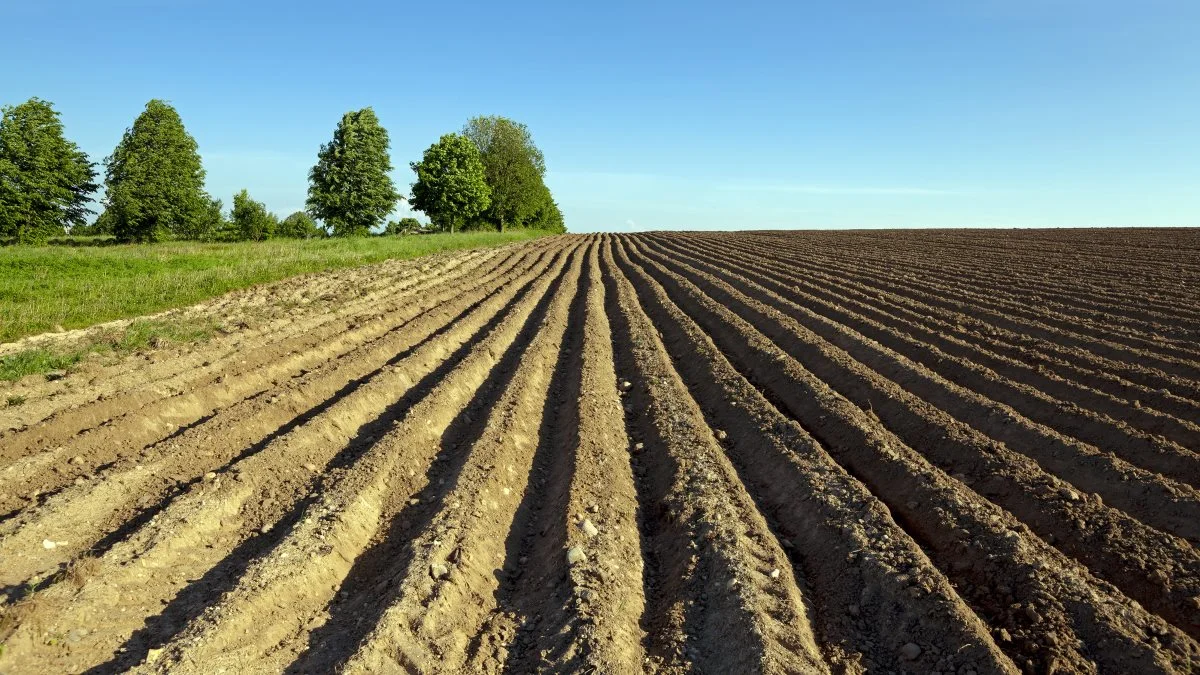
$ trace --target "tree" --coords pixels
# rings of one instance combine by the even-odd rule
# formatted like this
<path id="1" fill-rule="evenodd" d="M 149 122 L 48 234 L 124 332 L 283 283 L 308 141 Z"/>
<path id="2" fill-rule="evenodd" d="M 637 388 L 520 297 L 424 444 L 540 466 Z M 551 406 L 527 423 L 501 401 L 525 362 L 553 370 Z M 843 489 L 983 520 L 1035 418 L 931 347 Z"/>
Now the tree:
<path id="1" fill-rule="evenodd" d="M 373 109 L 369 108 L 348 112 L 342 118 L 330 143 L 321 145 L 316 165 L 311 169 L 307 209 L 312 216 L 323 221 L 335 236 L 364 236 L 381 223 L 394 208 L 400 196 L 388 174 L 393 168 L 388 154 L 389 140 L 387 131 L 381 126 Z"/>
<path id="2" fill-rule="evenodd" d="M 487 184 L 478 148 L 465 136 L 447 133 L 425 151 L 421 162 L 410 164 L 418 179 L 412 186 L 412 197 L 410 201 L 413 207 L 426 213 L 437 227 L 453 232 L 456 226 L 484 211 L 490 205 L 490 189 Z"/>
<path id="3" fill-rule="evenodd" d="M 545 164 L 543 155 L 534 143 L 531 134 L 525 125 L 500 116 L 479 116 L 469 120 L 461 132 L 479 148 L 487 182 L 491 190 L 491 205 L 485 214 L 502 232 L 507 225 L 522 223 L 533 214 L 540 204 Z"/>
<path id="4" fill-rule="evenodd" d="M 163 100 L 150 100 L 106 161 L 106 209 L 111 212 L 113 231 L 118 240 L 148 242 L 157 241 L 169 235 L 187 238 L 205 230 L 203 221 L 211 220 L 212 198 L 204 192 L 204 172 L 195 139 L 187 132 L 177 111 Z"/>
<path id="5" fill-rule="evenodd" d="M 262 241 L 272 237 L 278 225 L 278 218 L 268 211 L 263 203 L 253 200 L 245 188 L 233 197 L 232 222 L 241 240 Z"/>
<path id="6" fill-rule="evenodd" d="M 297 211 L 286 217 L 276 229 L 276 236 L 290 238 L 302 239 L 319 238 L 326 236 L 326 232 L 304 211 Z"/>
<path id="7" fill-rule="evenodd" d="M 222 230 L 226 229 L 228 223 L 223 214 L 223 205 L 222 200 L 203 194 L 201 208 L 195 218 L 179 224 L 172 229 L 175 236 L 182 239 L 201 241 L 210 241 L 219 237 Z"/>
<path id="8" fill-rule="evenodd" d="M 74 143 L 65 139 L 61 122 L 51 103 L 37 98 L 32 98 L 20 105 L 4 107 L 0 119 L 0 236 L 10 237 L 17 243 L 44 243 L 51 235 L 61 235 L 68 227 L 85 224 L 87 215 L 93 212 L 88 207 L 92 193 L 97 189 L 95 165 Z"/>
<path id="9" fill-rule="evenodd" d="M 397 221 L 390 221 L 384 230 L 384 234 L 389 235 L 395 235 L 410 234 L 419 232 L 423 227 L 418 219 L 411 217 L 405 217 Z"/>
<path id="10" fill-rule="evenodd" d="M 526 223 L 529 228 L 561 233 L 566 232 L 564 218 L 562 213 L 547 187 L 543 187 L 537 206 Z"/>

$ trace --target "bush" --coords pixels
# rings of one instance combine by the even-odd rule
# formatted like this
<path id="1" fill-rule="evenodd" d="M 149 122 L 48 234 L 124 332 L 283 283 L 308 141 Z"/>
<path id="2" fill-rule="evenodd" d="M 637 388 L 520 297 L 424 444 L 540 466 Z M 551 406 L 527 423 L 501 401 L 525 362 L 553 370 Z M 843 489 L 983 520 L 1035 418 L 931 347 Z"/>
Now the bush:
<path id="1" fill-rule="evenodd" d="M 328 235 L 326 231 L 317 224 L 313 218 L 303 211 L 297 211 L 288 216 L 277 226 L 275 233 L 277 237 L 300 239 L 322 238 Z"/>
<path id="2" fill-rule="evenodd" d="M 416 218 L 410 217 L 406 217 L 396 221 L 390 221 L 387 225 L 383 233 L 386 235 L 402 235 L 419 233 L 427 229 Z"/>
<path id="3" fill-rule="evenodd" d="M 231 220 L 240 240 L 261 241 L 271 238 L 279 224 L 277 217 L 268 212 L 264 204 L 254 200 L 250 197 L 247 190 L 244 189 L 234 197 L 234 203 Z"/>

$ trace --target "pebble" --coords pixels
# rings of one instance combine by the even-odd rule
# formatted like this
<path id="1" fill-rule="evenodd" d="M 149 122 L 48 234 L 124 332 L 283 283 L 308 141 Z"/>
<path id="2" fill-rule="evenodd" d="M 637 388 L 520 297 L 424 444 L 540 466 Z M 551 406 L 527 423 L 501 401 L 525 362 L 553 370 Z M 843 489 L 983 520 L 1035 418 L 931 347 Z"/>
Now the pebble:
<path id="1" fill-rule="evenodd" d="M 416 505 L 420 503 L 420 500 L 417 498 L 410 498 L 407 503 L 411 506 Z"/>
<path id="2" fill-rule="evenodd" d="M 583 531 L 589 538 L 594 537 L 599 534 L 599 529 L 594 525 L 590 519 L 585 519 L 580 526 Z"/>
<path id="3" fill-rule="evenodd" d="M 448 566 L 443 563 L 432 563 L 430 566 L 430 574 L 435 579 L 440 579 L 449 576 L 450 571 Z"/>
<path id="4" fill-rule="evenodd" d="M 69 461 L 70 464 L 75 465 L 83 464 L 84 460 L 81 456 L 73 456 Z"/>
<path id="5" fill-rule="evenodd" d="M 644 443 L 640 442 L 639 442 L 634 445 L 634 450 L 638 452 L 642 451 L 644 448 Z"/>
<path id="6" fill-rule="evenodd" d="M 1039 623 L 1041 620 L 1041 616 L 1033 606 L 1027 605 L 1024 611 L 1027 617 L 1031 622 L 1035 623 Z"/>
<path id="7" fill-rule="evenodd" d="M 623 390 L 627 390 L 631 388 L 632 384 L 629 380 L 625 380 L 621 382 L 621 387 Z"/>
<path id="8" fill-rule="evenodd" d="M 57 544 L 53 541 L 48 539 L 44 539 L 42 543 L 43 548 L 47 550 L 51 550 L 56 548 Z"/>
<path id="9" fill-rule="evenodd" d="M 215 479 L 218 475 L 214 472 L 209 472 L 204 475 L 204 479 L 207 481 L 211 481 Z"/>
<path id="10" fill-rule="evenodd" d="M 720 440 L 724 441 L 727 437 L 727 433 L 723 430 L 717 430 L 716 433 L 716 437 Z"/>
<path id="11" fill-rule="evenodd" d="M 778 579 L 781 573 L 778 568 L 774 568 L 769 574 L 771 579 Z"/>
<path id="12" fill-rule="evenodd" d="M 315 464 L 310 463 L 306 463 L 304 466 L 305 469 L 311 472 L 316 473 L 318 469 L 317 468 Z"/>
<path id="13" fill-rule="evenodd" d="M 915 660 L 921 655 L 922 651 L 920 647 L 916 644 L 911 642 L 906 644 L 900 649 L 900 653 L 903 658 L 907 660 Z"/>
<path id="14" fill-rule="evenodd" d="M 599 509 L 598 505 L 593 503 L 588 507 L 588 511 L 592 513 L 598 513 Z"/>
<path id="15" fill-rule="evenodd" d="M 261 534 L 265 534 L 271 531 L 271 526 L 272 525 L 268 524 L 263 526 L 260 530 Z"/>
<path id="16" fill-rule="evenodd" d="M 572 565 L 583 562 L 587 560 L 586 554 L 581 546 L 574 546 L 567 550 L 566 556 L 567 562 Z"/>

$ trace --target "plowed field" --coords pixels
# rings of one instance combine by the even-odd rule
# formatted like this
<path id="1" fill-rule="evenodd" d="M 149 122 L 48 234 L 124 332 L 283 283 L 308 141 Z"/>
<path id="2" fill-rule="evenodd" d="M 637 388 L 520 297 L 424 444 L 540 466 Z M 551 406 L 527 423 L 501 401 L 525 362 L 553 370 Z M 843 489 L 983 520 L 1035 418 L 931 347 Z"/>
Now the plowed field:
<path id="1" fill-rule="evenodd" d="M 306 277 L 229 296 L 202 309 L 228 322 L 248 307 L 275 307 L 260 319 L 192 349 L 164 349 L 19 388 L 26 403 L 0 410 L 0 672 L 598 672 L 1187 673 L 1200 668 L 1200 230 L 944 231 L 768 232 L 570 236 Z"/>

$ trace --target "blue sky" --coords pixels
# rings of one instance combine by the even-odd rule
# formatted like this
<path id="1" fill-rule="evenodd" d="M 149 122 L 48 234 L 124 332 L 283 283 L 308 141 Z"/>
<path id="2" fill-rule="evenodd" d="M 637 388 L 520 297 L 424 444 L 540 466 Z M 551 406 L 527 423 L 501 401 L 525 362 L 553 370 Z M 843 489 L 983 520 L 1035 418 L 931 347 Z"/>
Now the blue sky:
<path id="1" fill-rule="evenodd" d="M 35 95 L 56 103 L 70 137 L 97 160 L 107 155 L 150 97 L 172 101 L 199 144 L 208 174 L 208 190 L 226 202 L 243 186 L 281 216 L 304 206 L 308 168 L 344 111 L 372 105 L 391 134 L 396 183 L 405 194 L 412 179 L 408 166 L 430 143 L 476 114 L 503 114 L 528 124 L 547 159 L 549 182 L 573 230 L 973 226 L 1200 225 L 1200 3 L 1189 0 L 893 0 L 830 2 L 484 2 L 232 2 L 224 0 L 8 0 L 3 12 L 10 27 L 0 45 L 0 103 L 16 103 Z"/>

